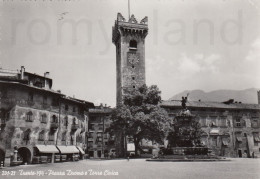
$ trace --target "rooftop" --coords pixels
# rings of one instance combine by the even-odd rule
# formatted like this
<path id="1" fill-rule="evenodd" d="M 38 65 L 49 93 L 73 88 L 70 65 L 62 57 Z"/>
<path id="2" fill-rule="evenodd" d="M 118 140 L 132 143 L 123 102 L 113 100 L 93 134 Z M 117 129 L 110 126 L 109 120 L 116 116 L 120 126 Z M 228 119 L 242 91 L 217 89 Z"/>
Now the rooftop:
<path id="1" fill-rule="evenodd" d="M 226 104 L 222 102 L 218 102 L 202 101 L 187 101 L 186 105 L 188 106 L 186 107 L 203 108 L 213 108 L 230 109 L 249 109 L 260 110 L 260 105 L 258 104 L 250 104 L 238 103 L 234 103 Z M 162 101 L 160 105 L 166 107 L 181 107 L 182 105 L 181 100 L 172 100 L 170 101 Z"/>

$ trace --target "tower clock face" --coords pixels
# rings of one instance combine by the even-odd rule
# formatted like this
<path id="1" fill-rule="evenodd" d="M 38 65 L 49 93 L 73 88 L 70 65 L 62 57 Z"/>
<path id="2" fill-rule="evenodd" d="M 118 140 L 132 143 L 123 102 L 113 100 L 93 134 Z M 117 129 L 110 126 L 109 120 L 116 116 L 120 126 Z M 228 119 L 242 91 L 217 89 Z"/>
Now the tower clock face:
<path id="1" fill-rule="evenodd" d="M 138 63 L 139 61 L 139 55 L 135 53 L 130 53 L 129 51 L 128 56 L 127 58 L 130 65 L 134 65 Z"/>

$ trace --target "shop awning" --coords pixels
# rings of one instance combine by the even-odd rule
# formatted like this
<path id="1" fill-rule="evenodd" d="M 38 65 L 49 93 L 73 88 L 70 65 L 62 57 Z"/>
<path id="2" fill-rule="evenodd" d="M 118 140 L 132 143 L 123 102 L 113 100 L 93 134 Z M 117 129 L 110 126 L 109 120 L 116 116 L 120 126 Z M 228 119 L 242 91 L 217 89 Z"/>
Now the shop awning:
<path id="1" fill-rule="evenodd" d="M 36 146 L 40 152 L 41 153 L 59 153 L 58 149 L 53 145 L 36 145 Z"/>
<path id="2" fill-rule="evenodd" d="M 223 140 L 222 143 L 224 146 L 228 146 L 228 142 L 225 140 Z"/>
<path id="3" fill-rule="evenodd" d="M 242 142 L 242 137 L 236 137 L 236 138 L 238 142 Z"/>
<path id="4" fill-rule="evenodd" d="M 68 154 L 75 153 L 79 153 L 79 150 L 75 147 L 77 146 L 57 146 L 57 147 L 62 154 Z"/>
<path id="5" fill-rule="evenodd" d="M 85 153 L 81 147 L 77 146 L 76 148 L 80 151 L 81 154 L 85 154 Z"/>
<path id="6" fill-rule="evenodd" d="M 219 133 L 219 129 L 213 129 L 210 131 L 210 135 L 218 135 Z"/>
<path id="7" fill-rule="evenodd" d="M 260 138 L 257 136 L 255 136 L 254 139 L 256 142 L 260 142 Z"/>
<path id="8" fill-rule="evenodd" d="M 128 143 L 127 146 L 127 151 L 130 152 L 131 151 L 135 151 L 135 147 L 134 143 Z"/>

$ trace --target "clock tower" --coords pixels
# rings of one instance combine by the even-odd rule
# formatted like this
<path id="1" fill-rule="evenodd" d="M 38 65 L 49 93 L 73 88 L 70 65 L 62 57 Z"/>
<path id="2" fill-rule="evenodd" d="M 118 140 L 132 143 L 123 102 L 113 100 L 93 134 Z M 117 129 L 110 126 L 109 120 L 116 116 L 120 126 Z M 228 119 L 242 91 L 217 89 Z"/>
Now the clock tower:
<path id="1" fill-rule="evenodd" d="M 126 90 L 133 90 L 145 84 L 145 38 L 148 33 L 148 18 L 146 17 L 139 22 L 135 18 L 133 14 L 128 21 L 119 13 L 117 15 L 117 19 L 113 28 L 112 36 L 112 40 L 116 47 L 116 68 L 117 74 L 116 72 L 117 78 L 117 106 L 121 104 L 123 100 L 123 96 Z"/>

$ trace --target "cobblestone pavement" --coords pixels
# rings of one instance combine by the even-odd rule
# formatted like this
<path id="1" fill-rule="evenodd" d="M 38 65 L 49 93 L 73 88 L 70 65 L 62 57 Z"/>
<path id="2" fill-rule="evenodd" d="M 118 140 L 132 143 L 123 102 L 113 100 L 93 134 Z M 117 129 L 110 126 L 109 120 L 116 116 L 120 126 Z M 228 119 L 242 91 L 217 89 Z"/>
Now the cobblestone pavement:
<path id="1" fill-rule="evenodd" d="M 206 178 L 215 179 L 224 179 L 228 178 L 245 179 L 260 179 L 260 159 L 230 159 L 233 161 L 217 162 L 148 162 L 143 159 L 132 159 L 129 161 L 122 159 L 120 160 L 85 160 L 77 162 L 69 162 L 50 164 L 29 165 L 23 166 L 12 167 L 0 169 L 0 178 L 48 178 L 121 178 L 127 178 L 132 179 L 139 178 L 146 179 L 154 178 L 158 179 L 165 178 L 173 178 L 175 179 L 182 178 L 189 179 L 187 178 L 195 179 L 197 178 L 202 179 Z"/>

